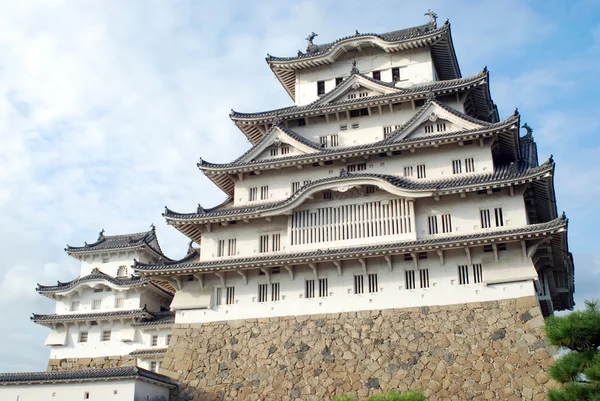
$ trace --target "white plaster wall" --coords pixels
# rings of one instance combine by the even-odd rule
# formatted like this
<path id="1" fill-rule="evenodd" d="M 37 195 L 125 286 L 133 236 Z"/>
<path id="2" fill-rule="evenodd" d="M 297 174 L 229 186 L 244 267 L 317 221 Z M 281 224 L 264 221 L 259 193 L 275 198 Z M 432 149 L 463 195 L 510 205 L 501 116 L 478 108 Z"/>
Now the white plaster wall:
<path id="1" fill-rule="evenodd" d="M 438 305 L 495 300 L 534 295 L 533 279 L 523 279 L 528 275 L 535 275 L 535 269 L 529 259 L 524 261 L 519 243 L 510 243 L 507 250 L 499 252 L 499 262 L 495 262 L 493 253 L 483 252 L 483 247 L 472 248 L 472 263 L 483 263 L 483 279 L 490 280 L 517 278 L 519 282 L 492 285 L 478 284 L 458 285 L 458 265 L 468 264 L 464 250 L 449 251 L 445 252 L 445 262 L 442 267 L 437 253 L 430 252 L 427 259 L 418 260 L 420 269 L 429 269 L 430 288 L 419 289 L 418 271 L 416 277 L 417 290 L 406 290 L 405 270 L 415 270 L 414 261 L 398 256 L 393 257 L 393 271 L 388 271 L 388 266 L 383 258 L 367 259 L 367 273 L 378 273 L 379 293 L 357 295 L 353 293 L 353 276 L 363 274 L 362 266 L 356 261 L 343 261 L 342 277 L 338 275 L 337 270 L 331 262 L 318 264 L 318 278 L 328 278 L 329 297 L 305 299 L 305 280 L 314 278 L 312 270 L 305 266 L 296 267 L 293 281 L 282 267 L 280 274 L 271 275 L 271 282 L 280 282 L 281 301 L 257 303 L 258 283 L 267 283 L 267 276 L 259 276 L 258 270 L 248 271 L 248 285 L 236 272 L 225 274 L 226 286 L 235 286 L 235 304 L 215 306 L 213 289 L 213 307 L 207 310 L 178 310 L 176 316 L 176 323 L 208 322 L 214 321 L 279 316 L 298 315 L 434 305 Z M 205 275 L 205 285 L 214 288 L 222 285 L 216 277 Z M 365 277 L 365 291 L 369 288 Z M 473 280 L 471 268 L 469 279 Z"/>
<path id="2" fill-rule="evenodd" d="M 414 153 L 406 151 L 401 154 L 383 157 L 372 155 L 367 161 L 363 157 L 349 158 L 345 164 L 338 161 L 321 166 L 306 165 L 302 170 L 295 167 L 279 170 L 263 170 L 260 175 L 245 175 L 243 181 L 236 180 L 234 196 L 235 205 L 257 204 L 287 199 L 292 193 L 292 182 L 300 182 L 302 187 L 304 181 L 320 179 L 339 176 L 340 170 L 351 164 L 366 163 L 367 169 L 361 173 L 385 174 L 403 176 L 403 167 L 425 164 L 426 168 L 427 179 L 453 178 L 452 160 L 469 158 L 473 158 L 475 162 L 475 173 L 484 173 L 493 172 L 494 166 L 490 146 L 479 147 L 478 143 L 462 146 L 455 144 L 446 145 L 439 148 L 427 148 L 419 149 Z M 268 200 L 249 201 L 249 192 L 251 187 L 256 187 L 259 195 L 261 186 L 269 186 L 269 196 Z M 461 175 L 468 175 L 474 173 L 464 173 Z"/>
<path id="3" fill-rule="evenodd" d="M 56 314 L 63 314 L 90 313 L 116 311 L 139 308 L 143 306 L 141 302 L 141 294 L 134 289 L 122 290 L 111 288 L 111 292 L 106 290 L 109 289 L 104 282 L 94 283 L 94 288 L 85 286 L 81 292 L 81 296 L 77 291 L 64 296 L 59 297 L 56 302 Z M 121 308 L 115 308 L 115 298 L 124 298 L 124 306 Z M 93 300 L 102 300 L 101 308 L 96 310 L 92 310 Z M 79 301 L 79 311 L 71 312 L 71 305 L 73 301 Z M 102 289 L 102 292 L 94 292 L 94 289 Z M 145 294 L 144 301 L 149 297 Z"/>
<path id="4" fill-rule="evenodd" d="M 136 394 L 136 387 L 135 380 L 124 380 L 102 381 L 82 383 L 54 383 L 27 385 L 16 385 L 0 386 L 0 400 L 5 401 L 65 401 L 84 400 L 84 392 L 89 392 L 89 400 L 96 401 L 110 401 L 145 400 L 145 398 L 135 398 Z M 159 391 L 160 386 L 152 385 Z M 142 388 L 140 393 L 145 392 Z"/>
<path id="5" fill-rule="evenodd" d="M 391 68 L 396 67 L 404 67 L 405 76 L 400 75 L 402 80 L 406 79 L 405 85 L 416 84 L 434 80 L 434 69 L 429 50 L 425 49 L 418 49 L 402 51 L 394 53 L 386 53 L 382 50 L 374 48 L 364 48 L 362 52 L 351 51 L 331 65 L 305 69 L 297 72 L 296 85 L 296 96 L 295 103 L 300 106 L 307 104 L 317 99 L 317 81 L 325 80 L 325 91 L 328 92 L 335 87 L 335 77 L 348 77 L 352 68 L 352 61 L 356 60 L 357 67 L 361 73 L 371 76 L 371 71 L 381 71 L 381 81 L 392 82 Z"/>
<path id="6" fill-rule="evenodd" d="M 113 276 L 117 276 L 118 268 L 121 266 L 126 266 L 127 272 L 127 277 L 134 273 L 131 268 L 134 259 L 145 263 L 151 261 L 149 256 L 146 253 L 137 251 L 133 252 L 104 253 L 95 255 L 88 255 L 82 258 L 81 263 L 81 269 L 80 276 L 85 276 L 91 273 L 94 268 L 98 268 L 103 273 Z M 107 257 L 109 261 L 105 261 Z"/>
<path id="7" fill-rule="evenodd" d="M 135 396 L 134 401 L 169 401 L 169 389 L 161 386 L 139 380 L 137 380 L 135 384 Z"/>

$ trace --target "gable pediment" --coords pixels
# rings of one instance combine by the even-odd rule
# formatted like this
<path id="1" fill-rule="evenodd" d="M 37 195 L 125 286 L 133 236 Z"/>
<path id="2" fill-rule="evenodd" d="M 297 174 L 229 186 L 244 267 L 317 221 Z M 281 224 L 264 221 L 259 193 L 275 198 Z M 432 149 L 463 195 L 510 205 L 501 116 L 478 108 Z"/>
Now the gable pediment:
<path id="1" fill-rule="evenodd" d="M 353 100 L 365 97 L 377 96 L 396 92 L 399 90 L 394 87 L 368 78 L 358 74 L 353 74 L 339 85 L 314 103 L 318 105 L 324 105 L 341 102 L 349 100 Z"/>
<path id="2" fill-rule="evenodd" d="M 395 134 L 392 134 L 392 141 L 396 141 L 411 138 L 417 138 L 423 136 L 428 136 L 442 133 L 483 128 L 487 122 L 479 122 L 453 109 L 434 100 L 435 101 L 428 101 L 412 118 L 399 128 Z"/>
<path id="3" fill-rule="evenodd" d="M 270 129 L 262 140 L 235 162 L 248 162 L 295 155 L 299 155 L 316 152 L 320 150 L 320 145 L 312 142 L 302 137 L 298 134 L 280 125 L 275 125 Z"/>

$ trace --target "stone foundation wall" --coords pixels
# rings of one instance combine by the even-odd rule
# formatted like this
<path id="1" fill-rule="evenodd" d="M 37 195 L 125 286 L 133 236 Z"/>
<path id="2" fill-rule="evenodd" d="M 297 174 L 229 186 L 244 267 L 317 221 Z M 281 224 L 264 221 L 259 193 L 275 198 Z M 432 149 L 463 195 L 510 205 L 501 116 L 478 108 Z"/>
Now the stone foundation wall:
<path id="1" fill-rule="evenodd" d="M 546 391 L 551 385 L 546 370 L 553 361 L 554 349 L 547 346 L 543 333 L 543 318 L 534 296 L 510 300 L 443 306 L 231 321 L 203 324 L 174 324 L 172 339 L 160 372 L 182 382 L 176 400 L 260 400 L 295 401 L 330 400 L 335 394 L 352 393 L 361 397 L 393 389 L 404 391 L 410 389 L 422 390 L 429 400 L 544 400 Z"/>
<path id="2" fill-rule="evenodd" d="M 54 359 L 50 359 L 48 364 L 47 371 L 68 370 L 77 370 L 95 368 L 104 368 L 126 366 L 136 366 L 136 358 L 129 356 L 105 356 L 107 357 L 83 358 L 74 358 Z"/>

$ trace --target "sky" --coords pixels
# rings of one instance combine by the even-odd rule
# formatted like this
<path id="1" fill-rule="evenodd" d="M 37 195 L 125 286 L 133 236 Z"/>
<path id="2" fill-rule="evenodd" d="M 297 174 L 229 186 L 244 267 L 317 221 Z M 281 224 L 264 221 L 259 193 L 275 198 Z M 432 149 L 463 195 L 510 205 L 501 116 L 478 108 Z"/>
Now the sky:
<path id="1" fill-rule="evenodd" d="M 251 145 L 228 117 L 230 110 L 252 112 L 292 105 L 290 98 L 265 63 L 265 55 L 288 56 L 305 49 L 307 33 L 318 32 L 315 43 L 325 43 L 356 32 L 384 32 L 427 23 L 424 13 L 431 7 L 439 16 L 439 24 L 449 18 L 463 76 L 473 75 L 488 65 L 492 95 L 504 120 L 517 106 L 523 120 L 533 128 L 541 162 L 553 154 L 557 164 L 555 180 L 559 212 L 565 210 L 569 219 L 570 250 L 575 254 L 576 302 L 581 307 L 584 299 L 600 297 L 600 262 L 595 253 L 600 217 L 596 210 L 600 193 L 600 108 L 598 66 L 600 59 L 600 0 L 409 1 L 383 0 L 368 4 L 353 0 L 239 1 L 65 0 L 0 0 L 0 253 L 0 305 L 4 305 L 0 328 L 0 372 L 45 370 L 50 350 L 43 344 L 49 330 L 30 321 L 31 313 L 53 313 L 53 302 L 35 293 L 36 282 L 47 285 L 77 277 L 79 262 L 65 254 L 64 246 L 93 242 L 103 227 L 108 235 L 148 230 L 154 222 L 163 251 L 172 258 L 184 257 L 188 240 L 160 217 L 165 205 L 175 211 L 192 212 L 200 201 L 206 208 L 220 203 L 226 196 L 195 167 L 200 156 L 215 163 L 233 160 Z"/>

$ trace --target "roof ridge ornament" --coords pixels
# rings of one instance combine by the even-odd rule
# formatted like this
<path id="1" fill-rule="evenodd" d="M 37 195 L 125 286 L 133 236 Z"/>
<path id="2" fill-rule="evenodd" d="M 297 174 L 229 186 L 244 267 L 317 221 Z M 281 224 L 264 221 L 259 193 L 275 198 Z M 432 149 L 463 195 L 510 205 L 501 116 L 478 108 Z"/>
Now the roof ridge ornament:
<path id="1" fill-rule="evenodd" d="M 355 30 L 355 36 L 359 36 L 360 34 L 358 30 Z"/>
<path id="2" fill-rule="evenodd" d="M 429 91 L 428 93 L 427 91 L 426 97 L 428 101 L 431 101 L 436 100 L 436 96 L 434 92 L 433 91 Z"/>
<path id="3" fill-rule="evenodd" d="M 275 112 L 275 114 L 272 121 L 272 125 L 275 126 L 279 126 L 281 125 L 281 121 L 278 116 L 278 112 Z"/>
<path id="4" fill-rule="evenodd" d="M 100 240 L 105 237 L 105 231 L 103 227 L 101 231 L 99 234 L 98 240 Z"/>
<path id="5" fill-rule="evenodd" d="M 205 214 L 205 209 L 200 205 L 202 204 L 198 203 L 197 210 L 197 214 Z"/>
<path id="6" fill-rule="evenodd" d="M 522 125 L 522 128 L 526 129 L 527 132 L 525 136 L 527 138 L 532 138 L 533 130 L 528 124 L 527 122 Z"/>
<path id="7" fill-rule="evenodd" d="M 437 25 L 437 19 L 438 15 L 430 9 L 428 9 L 428 10 L 424 15 L 424 16 L 428 16 L 430 17 L 430 21 L 429 22 Z"/>
<path id="8" fill-rule="evenodd" d="M 340 168 L 340 172 L 339 176 L 342 177 L 346 177 L 350 176 L 350 174 L 346 169 L 342 168 L 341 170 Z"/>
<path id="9" fill-rule="evenodd" d="M 357 67 L 356 63 L 356 59 L 353 59 L 352 66 L 352 68 L 350 72 L 352 74 L 359 74 L 360 72 L 358 68 Z"/>
<path id="10" fill-rule="evenodd" d="M 313 42 L 314 38 L 319 35 L 313 31 L 312 33 L 307 36 L 306 41 L 307 39 L 307 48 L 306 52 L 309 53 L 315 51 L 317 47 Z"/>

